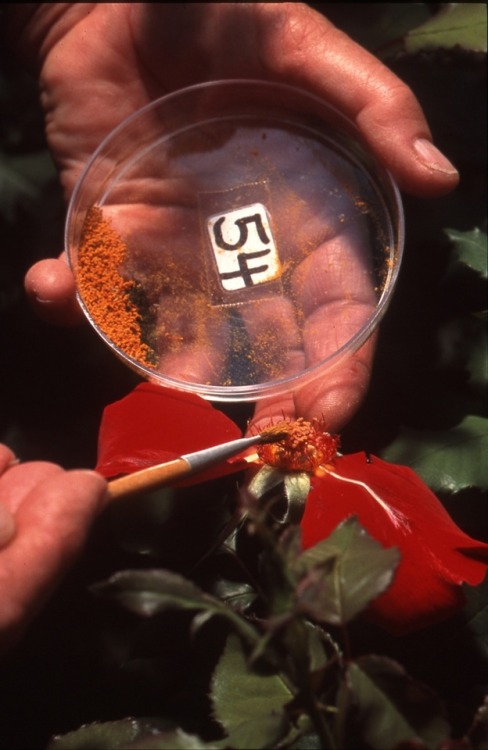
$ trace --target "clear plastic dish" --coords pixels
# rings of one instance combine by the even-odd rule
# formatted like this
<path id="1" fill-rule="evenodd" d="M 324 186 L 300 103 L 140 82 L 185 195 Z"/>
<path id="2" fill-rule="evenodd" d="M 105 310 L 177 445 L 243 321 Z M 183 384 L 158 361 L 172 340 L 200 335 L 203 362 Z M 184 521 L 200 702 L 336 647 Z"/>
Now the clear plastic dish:
<path id="1" fill-rule="evenodd" d="M 100 145 L 83 172 L 71 198 L 66 225 L 66 251 L 76 279 L 79 301 L 89 321 L 117 356 L 146 379 L 220 401 L 252 401 L 294 390 L 341 363 L 371 336 L 385 312 L 398 276 L 403 246 L 403 211 L 396 183 L 364 147 L 353 125 L 321 100 L 299 89 L 269 82 L 230 79 L 193 86 L 156 100 L 121 123 Z"/>

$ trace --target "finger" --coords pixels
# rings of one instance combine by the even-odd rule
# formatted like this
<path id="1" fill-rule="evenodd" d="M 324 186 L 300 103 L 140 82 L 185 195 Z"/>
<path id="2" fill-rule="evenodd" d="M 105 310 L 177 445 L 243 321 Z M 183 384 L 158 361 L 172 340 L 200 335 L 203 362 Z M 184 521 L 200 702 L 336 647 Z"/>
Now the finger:
<path id="1" fill-rule="evenodd" d="M 8 545 L 15 536 L 16 526 L 14 515 L 25 494 L 38 480 L 39 476 L 43 477 L 51 471 L 52 465 L 39 463 L 25 464 L 21 467 L 14 453 L 6 446 L 0 444 L 0 475 L 2 475 L 0 490 L 0 550 Z M 31 473 L 29 470 L 29 466 L 34 467 Z"/>
<path id="2" fill-rule="evenodd" d="M 369 325 L 374 315 L 377 303 L 373 277 L 365 250 L 367 243 L 359 226 L 353 226 L 342 234 L 324 243 L 296 269 L 292 282 L 294 296 L 300 306 L 305 318 L 303 326 L 303 344 L 306 368 L 312 368 L 328 362 L 333 365 L 333 358 L 343 356 L 348 347 L 354 346 L 354 339 L 360 335 L 367 335 Z M 324 373 L 324 379 L 329 377 Z"/>
<path id="3" fill-rule="evenodd" d="M 15 542 L 0 552 L 0 589 L 2 593 L 2 607 L 0 611 L 0 631 L 2 635 L 1 648 L 6 649 L 14 643 L 37 613 L 81 550 L 91 524 L 103 506 L 106 490 L 105 479 L 93 472 L 77 470 L 51 476 L 29 492 L 17 515 L 17 534 Z"/>
<path id="4" fill-rule="evenodd" d="M 2 494 L 0 491 L 0 550 L 11 541 L 15 534 L 15 522 L 12 514 L 2 500 Z M 0 476 L 10 468 L 16 465 L 17 461 L 14 453 L 6 446 L 0 443 Z"/>
<path id="5" fill-rule="evenodd" d="M 299 390 L 293 395 L 297 414 L 308 420 L 315 418 L 323 419 L 329 432 L 338 432 L 351 420 L 363 401 L 367 393 L 370 379 L 376 339 L 374 334 L 364 345 L 324 377 L 316 379 Z"/>
<path id="6" fill-rule="evenodd" d="M 225 310 L 209 305 L 206 296 L 201 293 L 194 293 L 180 299 L 167 300 L 163 298 L 159 301 L 157 350 L 160 354 L 158 369 L 164 376 L 169 376 L 181 382 L 198 383 L 209 385 L 221 385 L 224 380 L 228 362 L 230 339 L 229 317 Z"/>
<path id="7" fill-rule="evenodd" d="M 271 424 L 287 419 L 292 421 L 296 419 L 298 415 L 296 411 L 294 393 L 286 393 L 276 397 L 271 397 L 259 400 L 256 404 L 253 416 L 249 422 L 246 433 L 250 435 L 258 434 Z"/>
<path id="8" fill-rule="evenodd" d="M 82 321 L 83 315 L 80 307 L 76 299 L 76 290 L 74 278 L 68 266 L 63 258 L 53 259 L 41 260 L 31 267 L 25 277 L 25 290 L 36 312 L 43 320 L 65 326 L 76 325 Z"/>
<path id="9" fill-rule="evenodd" d="M 351 418 L 363 399 L 368 387 L 374 349 L 374 339 L 347 357 L 347 348 L 361 332 L 368 333 L 368 326 L 375 312 L 377 302 L 370 265 L 364 251 L 365 243 L 362 227 L 355 224 L 341 234 L 325 242 L 297 267 L 292 278 L 293 297 L 304 320 L 302 331 L 303 359 L 300 370 L 311 369 L 329 361 L 331 367 L 309 384 L 295 391 L 292 398 L 271 399 L 257 405 L 253 423 L 254 429 L 263 429 L 265 422 L 280 420 L 284 416 L 291 418 L 302 417 L 309 419 L 320 417 L 325 420 L 330 430 L 337 430 Z M 342 357 L 338 364 L 334 364 L 334 357 Z"/>
<path id="10" fill-rule="evenodd" d="M 243 305 L 240 310 L 240 314 L 249 342 L 245 357 L 250 377 L 257 382 L 263 382 L 285 378 L 300 372 L 304 369 L 305 360 L 301 336 L 293 303 L 289 298 L 276 296 L 258 300 L 252 305 Z"/>
<path id="11" fill-rule="evenodd" d="M 376 337 L 373 335 L 360 349 L 324 377 L 318 378 L 292 393 L 274 398 L 264 399 L 257 403 L 254 415 L 248 427 L 248 433 L 253 434 L 260 432 L 271 423 L 286 419 L 293 420 L 300 416 L 310 421 L 315 418 L 323 420 L 328 431 L 335 433 L 340 431 L 356 412 L 367 393 L 370 377 Z"/>
<path id="12" fill-rule="evenodd" d="M 253 3 L 254 10 L 260 17 L 257 24 L 259 47 L 265 67 L 273 77 L 305 87 L 329 102 L 355 122 L 372 151 L 391 172 L 404 190 L 420 195 L 431 196 L 443 194 L 453 189 L 459 180 L 457 170 L 433 145 L 430 131 L 420 106 L 411 90 L 379 60 L 307 5 L 291 3 Z"/>
<path id="13" fill-rule="evenodd" d="M 0 475 L 10 467 L 15 465 L 18 461 L 18 460 L 12 450 L 5 445 L 0 443 Z"/>
<path id="14" fill-rule="evenodd" d="M 19 463 L 15 464 L 2 476 L 0 488 L 0 496 L 2 501 L 12 514 L 15 515 L 27 496 L 42 482 L 47 479 L 63 472 L 61 468 L 53 463 L 41 461 L 31 461 L 33 462 Z"/>
<path id="15" fill-rule="evenodd" d="M 158 369 L 164 376 L 175 379 L 181 383 L 213 385 L 221 385 L 227 362 L 226 352 L 219 346 L 210 344 L 183 346 L 176 351 L 165 354 L 160 358 Z"/>

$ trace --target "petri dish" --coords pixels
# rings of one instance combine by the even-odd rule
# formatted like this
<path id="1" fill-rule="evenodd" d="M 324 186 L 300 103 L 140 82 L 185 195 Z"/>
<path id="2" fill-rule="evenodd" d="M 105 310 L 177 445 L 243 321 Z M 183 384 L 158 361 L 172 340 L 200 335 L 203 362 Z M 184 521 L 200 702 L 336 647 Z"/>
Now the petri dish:
<path id="1" fill-rule="evenodd" d="M 397 281 L 404 244 L 403 212 L 399 191 L 391 175 L 373 158 L 352 123 L 315 95 L 288 85 L 252 80 L 224 80 L 195 85 L 155 100 L 123 121 L 98 147 L 81 175 L 71 198 L 66 221 L 65 247 L 76 282 L 79 302 L 92 326 L 117 356 L 144 379 L 220 401 L 252 401 L 293 391 L 340 365 L 372 335 L 387 309 Z"/>

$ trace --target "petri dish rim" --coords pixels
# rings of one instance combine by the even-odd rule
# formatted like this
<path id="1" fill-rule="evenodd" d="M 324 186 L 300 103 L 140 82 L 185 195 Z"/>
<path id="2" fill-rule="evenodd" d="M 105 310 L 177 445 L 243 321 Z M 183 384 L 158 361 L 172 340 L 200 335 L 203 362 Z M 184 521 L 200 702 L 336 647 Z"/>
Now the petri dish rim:
<path id="1" fill-rule="evenodd" d="M 375 310 L 358 331 L 333 353 L 297 374 L 255 384 L 226 386 L 187 382 L 154 370 L 123 352 L 95 323 L 81 295 L 77 292 L 78 301 L 89 322 L 112 351 L 130 367 L 147 380 L 188 392 L 196 393 L 211 401 L 255 401 L 292 392 L 336 368 L 363 345 L 376 329 L 387 310 L 398 278 L 403 254 L 405 229 L 403 209 L 400 192 L 391 174 L 379 164 L 366 147 L 356 126 L 340 112 L 311 92 L 286 84 L 250 79 L 225 79 L 198 84 L 176 91 L 152 101 L 123 120 L 103 139 L 82 171 L 69 202 L 65 226 L 65 249 L 69 265 L 75 274 L 76 265 L 71 251 L 74 219 L 95 165 L 106 158 L 119 137 L 154 109 L 176 103 L 179 99 L 194 96 L 207 89 L 232 89 L 233 93 L 238 89 L 278 91 L 281 95 L 308 102 L 322 112 L 327 112 L 333 119 L 332 127 L 342 139 L 349 140 L 371 164 L 368 171 L 353 149 L 349 150 L 344 144 L 334 140 L 334 148 L 344 153 L 349 161 L 353 161 L 359 169 L 365 170 L 389 221 L 390 259 Z M 215 117 L 195 121 L 163 136 L 159 142 L 168 140 L 183 132 L 215 120 L 221 122 L 226 117 Z M 137 152 L 123 169 L 140 160 L 142 154 L 154 149 L 157 143 L 153 142 Z M 287 121 L 266 115 L 270 121 L 274 119 L 283 125 Z M 101 195 L 102 202 L 110 190 L 107 186 Z M 120 172 L 113 176 L 109 185 L 120 178 Z M 330 136 L 317 132 L 321 138 L 330 140 Z M 255 114 L 239 117 L 252 119 Z M 291 124 L 296 125 L 297 120 L 290 120 Z"/>

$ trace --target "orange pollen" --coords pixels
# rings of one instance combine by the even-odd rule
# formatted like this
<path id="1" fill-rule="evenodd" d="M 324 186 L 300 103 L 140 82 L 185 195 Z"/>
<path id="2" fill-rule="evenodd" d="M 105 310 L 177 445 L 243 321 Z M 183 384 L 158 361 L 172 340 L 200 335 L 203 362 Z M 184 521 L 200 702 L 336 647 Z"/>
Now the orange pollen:
<path id="1" fill-rule="evenodd" d="M 276 442 L 263 444 L 257 447 L 257 454 L 264 463 L 281 470 L 307 472 L 313 474 L 320 472 L 320 467 L 324 467 L 333 460 L 337 453 L 340 441 L 339 436 L 326 432 L 323 420 L 314 419 L 310 422 L 300 418 L 294 421 L 284 420 L 267 428 L 264 432 L 271 430 L 285 433 L 284 437 Z"/>

